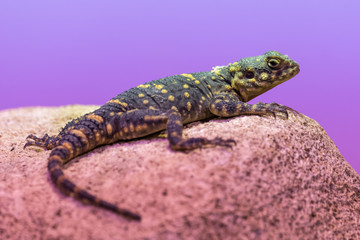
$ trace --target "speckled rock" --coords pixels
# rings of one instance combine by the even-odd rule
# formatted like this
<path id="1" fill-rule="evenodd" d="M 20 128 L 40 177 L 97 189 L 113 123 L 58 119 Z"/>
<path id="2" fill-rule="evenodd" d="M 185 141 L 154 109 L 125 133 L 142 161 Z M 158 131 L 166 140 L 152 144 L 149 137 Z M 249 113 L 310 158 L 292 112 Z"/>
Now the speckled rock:
<path id="1" fill-rule="evenodd" d="M 339 153 L 338 149 L 318 123 L 303 115 L 286 120 L 270 117 L 244 116 L 227 119 L 216 119 L 203 123 L 193 123 L 183 133 L 189 137 L 199 136 L 233 138 L 238 143 L 233 149 L 215 148 L 205 148 L 187 152 L 175 152 L 169 149 L 167 139 L 152 137 L 100 147 L 73 160 L 65 166 L 65 173 L 77 184 L 102 197 L 123 207 L 140 213 L 144 219 L 140 222 L 130 222 L 112 213 L 90 206 L 86 206 L 71 198 L 63 196 L 50 182 L 46 167 L 49 152 L 32 148 L 23 150 L 26 135 L 31 134 L 41 136 L 45 133 L 54 134 L 70 119 L 94 109 L 94 106 L 69 106 L 57 108 L 26 108 L 0 111 L 0 239 L 360 239 L 360 178 Z"/>

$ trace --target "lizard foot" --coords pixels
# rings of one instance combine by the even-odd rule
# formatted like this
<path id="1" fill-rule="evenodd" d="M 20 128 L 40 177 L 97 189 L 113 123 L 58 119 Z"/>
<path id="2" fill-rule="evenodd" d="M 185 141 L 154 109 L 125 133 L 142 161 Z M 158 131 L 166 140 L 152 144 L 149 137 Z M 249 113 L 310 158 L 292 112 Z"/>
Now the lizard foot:
<path id="1" fill-rule="evenodd" d="M 297 116 L 301 115 L 299 112 L 289 107 L 275 103 L 269 103 L 271 104 L 267 104 L 266 109 L 267 114 L 269 114 L 275 117 L 276 118 L 289 119 L 290 115 L 288 114 L 291 113 L 295 116 Z"/>
<path id="2" fill-rule="evenodd" d="M 24 149 L 30 146 L 35 146 L 50 150 L 54 148 L 55 144 L 58 139 L 55 137 L 51 137 L 47 134 L 46 134 L 41 138 L 37 137 L 34 135 L 31 134 L 26 137 L 27 141 L 25 145 L 24 144 Z"/>

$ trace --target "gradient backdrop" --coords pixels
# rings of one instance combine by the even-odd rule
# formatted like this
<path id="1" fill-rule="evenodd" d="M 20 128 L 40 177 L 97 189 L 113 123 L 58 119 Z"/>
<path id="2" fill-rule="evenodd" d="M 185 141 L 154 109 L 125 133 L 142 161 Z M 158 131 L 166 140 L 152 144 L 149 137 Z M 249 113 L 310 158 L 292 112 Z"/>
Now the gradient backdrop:
<path id="1" fill-rule="evenodd" d="M 210 70 L 212 66 L 224 65 L 244 57 L 262 54 L 269 50 L 276 50 L 288 55 L 300 63 L 301 71 L 298 76 L 252 101 L 277 102 L 291 107 L 318 121 L 334 141 L 347 161 L 360 173 L 359 123 L 360 119 L 360 0 L 334 1 L 328 0 L 306 1 L 273 0 L 269 1 L 213 0 L 152 1 L 62 0 L 34 0 L 30 1 L 0 0 L 0 110 L 30 106 L 57 106 L 71 104 L 96 104 L 101 105 L 120 92 L 144 82 L 175 74 Z"/>

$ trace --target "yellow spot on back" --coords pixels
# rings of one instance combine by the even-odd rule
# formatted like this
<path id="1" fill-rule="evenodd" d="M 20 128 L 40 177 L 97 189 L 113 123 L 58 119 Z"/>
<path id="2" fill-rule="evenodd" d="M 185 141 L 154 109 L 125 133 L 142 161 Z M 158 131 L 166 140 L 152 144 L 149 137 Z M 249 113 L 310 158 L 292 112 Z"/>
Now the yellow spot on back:
<path id="1" fill-rule="evenodd" d="M 133 124 L 134 123 L 130 123 L 129 128 L 130 132 L 134 132 L 135 128 Z"/>
<path id="2" fill-rule="evenodd" d="M 184 95 L 186 98 L 190 98 L 188 97 L 190 96 L 188 92 L 185 92 Z"/>
<path id="3" fill-rule="evenodd" d="M 99 132 L 97 131 L 94 132 L 94 133 L 97 144 L 98 143 L 101 141 L 101 136 Z"/>
<path id="4" fill-rule="evenodd" d="M 114 112 L 110 112 L 110 116 L 114 116 L 116 114 Z"/>
<path id="5" fill-rule="evenodd" d="M 183 85 L 183 86 L 185 89 L 190 87 L 186 84 Z"/>
<path id="6" fill-rule="evenodd" d="M 195 84 L 200 84 L 200 81 L 196 80 L 195 79 Z"/>
<path id="7" fill-rule="evenodd" d="M 144 118 L 145 121 L 160 121 L 165 120 L 168 118 L 165 116 L 160 116 L 162 115 L 158 116 L 155 116 L 145 115 Z"/>
<path id="8" fill-rule="evenodd" d="M 218 109 L 217 111 L 215 104 L 211 104 L 211 106 L 210 106 L 213 112 L 218 113 Z"/>
<path id="9" fill-rule="evenodd" d="M 142 93 L 140 93 L 139 95 L 138 93 L 138 97 L 142 98 L 142 97 L 146 96 Z"/>
<path id="10" fill-rule="evenodd" d="M 127 107 L 128 105 L 128 104 L 124 102 L 120 102 L 120 105 L 124 106 L 122 107 Z"/>
<path id="11" fill-rule="evenodd" d="M 220 75 L 220 69 L 215 69 L 214 72 L 215 74 Z"/>
<path id="12" fill-rule="evenodd" d="M 232 89 L 232 87 L 230 85 L 226 85 L 225 87 L 227 91 L 233 90 Z"/>
<path id="13" fill-rule="evenodd" d="M 107 133 L 110 135 L 111 135 L 113 130 L 112 125 L 108 123 L 106 126 Z"/>
<path id="14" fill-rule="evenodd" d="M 211 85 L 207 85 L 208 88 L 211 89 Z"/>
<path id="15" fill-rule="evenodd" d="M 226 116 L 228 115 L 227 110 L 225 105 L 223 105 L 222 108 L 222 113 L 225 117 Z"/>
<path id="16" fill-rule="evenodd" d="M 127 103 L 123 102 L 122 102 L 118 99 L 113 99 L 107 102 L 110 103 L 114 103 L 124 106 L 122 107 L 126 107 L 129 105 Z"/>
<path id="17" fill-rule="evenodd" d="M 135 131 L 137 132 L 141 132 L 147 129 L 147 125 L 145 124 L 141 124 L 143 125 L 138 125 L 135 127 Z"/>
<path id="18" fill-rule="evenodd" d="M 138 88 L 149 88 L 150 86 L 150 84 L 144 84 L 146 85 L 141 84 L 136 87 Z"/>
<path id="19" fill-rule="evenodd" d="M 156 85 L 155 87 L 158 89 L 162 89 L 164 85 Z"/>
<path id="20" fill-rule="evenodd" d="M 187 102 L 187 110 L 190 111 L 192 106 L 191 107 L 191 103 L 189 102 Z"/>
<path id="21" fill-rule="evenodd" d="M 91 119 L 96 121 L 100 123 L 101 123 L 103 122 L 103 118 L 101 117 L 102 116 L 96 115 L 93 113 L 90 114 L 86 116 L 87 119 Z"/>
<path id="22" fill-rule="evenodd" d="M 152 110 L 156 110 L 153 106 L 149 106 L 149 109 Z"/>
<path id="23" fill-rule="evenodd" d="M 232 64 L 234 65 L 230 67 L 229 70 L 231 72 L 237 72 L 241 70 L 241 66 L 239 66 L 235 64 Z"/>
<path id="24" fill-rule="evenodd" d="M 143 100 L 143 104 L 148 104 L 150 102 L 147 100 Z"/>
<path id="25" fill-rule="evenodd" d="M 215 80 L 216 79 L 213 75 L 212 78 L 212 80 Z"/>
<path id="26" fill-rule="evenodd" d="M 119 115 L 119 116 L 123 114 L 123 112 L 118 112 L 117 115 Z"/>
<path id="27" fill-rule="evenodd" d="M 182 76 L 187 77 L 193 80 L 195 80 L 195 78 L 191 75 L 193 74 L 188 74 L 185 73 L 181 74 Z"/>
<path id="28" fill-rule="evenodd" d="M 203 100 L 207 99 L 203 96 L 201 97 L 202 99 Z"/>
<path id="29" fill-rule="evenodd" d="M 161 93 L 165 93 L 164 94 L 168 92 L 166 89 L 162 89 L 161 92 Z"/>
<path id="30" fill-rule="evenodd" d="M 169 101 L 174 101 L 174 96 L 170 95 L 168 98 Z"/>
<path id="31" fill-rule="evenodd" d="M 108 101 L 108 103 L 113 103 L 120 104 L 120 100 L 118 99 L 110 99 L 112 100 Z"/>
<path id="32" fill-rule="evenodd" d="M 126 127 L 124 127 L 123 130 L 124 133 L 128 133 L 129 131 L 130 130 Z"/>

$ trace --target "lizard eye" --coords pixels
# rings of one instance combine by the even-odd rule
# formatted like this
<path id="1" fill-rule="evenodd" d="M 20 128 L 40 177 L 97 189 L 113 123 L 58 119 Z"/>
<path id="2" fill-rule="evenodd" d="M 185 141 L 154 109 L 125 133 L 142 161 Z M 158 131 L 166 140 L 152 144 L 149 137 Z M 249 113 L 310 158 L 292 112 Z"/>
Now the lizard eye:
<path id="1" fill-rule="evenodd" d="M 254 78 L 255 74 L 253 73 L 255 72 L 249 71 L 245 73 L 245 77 L 248 79 L 250 79 Z"/>
<path id="2" fill-rule="evenodd" d="M 280 61 L 276 59 L 270 59 L 268 62 L 268 66 L 273 69 L 279 67 L 280 63 Z"/>

